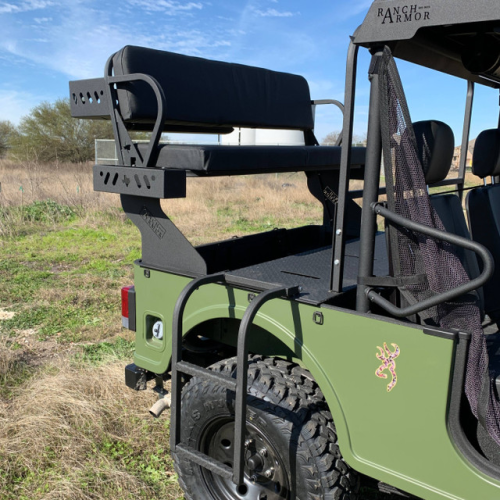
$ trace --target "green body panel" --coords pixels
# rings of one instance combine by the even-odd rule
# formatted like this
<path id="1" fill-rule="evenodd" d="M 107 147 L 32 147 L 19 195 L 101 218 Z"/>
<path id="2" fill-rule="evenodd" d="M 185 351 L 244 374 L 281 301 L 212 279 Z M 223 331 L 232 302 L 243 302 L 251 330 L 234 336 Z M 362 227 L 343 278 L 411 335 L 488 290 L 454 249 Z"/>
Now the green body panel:
<path id="1" fill-rule="evenodd" d="M 447 415 L 455 348 L 453 340 L 423 334 L 421 327 L 384 320 L 375 316 L 360 315 L 347 310 L 322 307 L 325 322 L 320 326 L 313 321 L 313 313 L 319 309 L 310 305 L 284 300 L 273 300 L 263 306 L 254 323 L 262 328 L 253 340 L 253 345 L 270 346 L 269 335 L 278 338 L 312 374 L 324 393 L 337 427 L 341 452 L 348 463 L 358 471 L 426 499 L 450 498 L 491 500 L 500 498 L 500 483 L 475 470 L 458 452 L 450 439 L 447 428 Z M 150 278 L 146 278 L 142 269 L 136 265 L 135 272 L 137 327 L 135 363 L 142 368 L 158 373 L 166 371 L 170 362 L 172 315 L 177 297 L 191 279 L 157 271 L 150 271 Z M 219 318 L 241 319 L 248 305 L 248 292 L 220 285 L 207 285 L 194 292 L 187 305 L 184 317 L 184 333 L 205 322 Z M 398 345 L 401 352 L 396 360 L 397 383 L 389 393 L 387 389 L 392 377 L 388 369 L 384 371 L 388 379 L 378 378 L 376 372 L 382 362 L 376 357 L 385 342 L 392 353 Z M 153 342 L 147 338 L 146 318 L 149 314 L 164 320 L 164 340 Z"/>

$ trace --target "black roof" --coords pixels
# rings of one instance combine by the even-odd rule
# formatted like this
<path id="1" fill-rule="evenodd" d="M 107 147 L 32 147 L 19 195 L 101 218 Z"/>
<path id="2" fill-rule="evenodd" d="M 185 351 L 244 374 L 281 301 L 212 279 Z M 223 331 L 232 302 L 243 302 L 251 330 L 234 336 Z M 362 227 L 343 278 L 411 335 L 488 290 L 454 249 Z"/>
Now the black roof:
<path id="1" fill-rule="evenodd" d="M 369 48 L 374 48 L 381 45 L 389 45 L 395 57 L 491 87 L 500 88 L 500 0 L 375 0 L 362 24 L 356 31 L 353 37 L 354 43 Z"/>

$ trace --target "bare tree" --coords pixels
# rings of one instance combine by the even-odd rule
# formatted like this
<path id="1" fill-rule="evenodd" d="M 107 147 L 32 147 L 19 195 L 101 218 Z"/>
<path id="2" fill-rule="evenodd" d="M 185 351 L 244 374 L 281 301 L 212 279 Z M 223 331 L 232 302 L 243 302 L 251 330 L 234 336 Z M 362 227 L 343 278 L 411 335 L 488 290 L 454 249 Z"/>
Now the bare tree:
<path id="1" fill-rule="evenodd" d="M 361 134 L 354 134 L 352 140 L 352 144 L 355 146 L 366 147 L 367 141 L 367 135 L 368 134 L 365 133 Z"/>
<path id="2" fill-rule="evenodd" d="M 333 131 L 328 134 L 322 139 L 321 144 L 326 145 L 333 146 L 338 145 L 338 141 L 342 133 L 338 131 Z M 366 133 L 362 134 L 354 134 L 352 140 L 352 144 L 355 146 L 366 146 Z"/>
<path id="3" fill-rule="evenodd" d="M 340 136 L 340 131 L 333 131 L 328 134 L 322 139 L 321 144 L 322 145 L 330 145 L 332 146 L 337 145 L 337 142 Z"/>

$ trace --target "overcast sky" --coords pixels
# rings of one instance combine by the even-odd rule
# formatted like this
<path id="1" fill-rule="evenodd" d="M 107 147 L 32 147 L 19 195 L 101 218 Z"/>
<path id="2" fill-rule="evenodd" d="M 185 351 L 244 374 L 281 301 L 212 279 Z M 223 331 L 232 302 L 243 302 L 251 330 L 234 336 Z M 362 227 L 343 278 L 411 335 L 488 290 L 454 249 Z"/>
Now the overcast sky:
<path id="1" fill-rule="evenodd" d="M 332 98 L 343 101 L 346 54 L 350 36 L 363 20 L 372 0 L 213 0 L 209 1 L 141 0 L 102 1 L 86 0 L 0 0 L 0 119 L 19 123 L 20 118 L 41 102 L 68 96 L 68 80 L 103 76 L 104 63 L 110 54 L 128 44 L 144 46 L 215 59 L 252 65 L 304 75 L 309 82 L 312 99 Z M 444 120 L 453 127 L 458 142 L 461 133 L 466 87 L 465 82 L 402 62 L 400 68 L 413 120 L 434 118 Z M 498 94 L 491 90 L 478 91 L 477 108 L 473 120 L 473 136 L 483 129 L 496 126 L 498 118 Z M 358 101 L 355 120 L 355 131 L 360 135 L 366 131 L 368 99 L 367 71 L 369 60 L 367 52 L 362 50 L 359 69 Z M 317 116 L 316 136 L 321 140 L 328 132 L 341 129 L 341 117 L 336 108 L 322 110 Z"/>

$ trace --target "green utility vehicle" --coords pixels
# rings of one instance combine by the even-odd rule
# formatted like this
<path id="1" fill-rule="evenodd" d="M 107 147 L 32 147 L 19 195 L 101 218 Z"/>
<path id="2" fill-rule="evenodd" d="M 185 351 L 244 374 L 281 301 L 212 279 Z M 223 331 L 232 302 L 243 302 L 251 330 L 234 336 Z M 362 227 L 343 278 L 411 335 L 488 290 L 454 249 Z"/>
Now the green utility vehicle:
<path id="1" fill-rule="evenodd" d="M 307 82 L 299 76 L 127 45 L 108 59 L 103 78 L 70 82 L 73 117 L 112 120 L 119 164 L 94 166 L 94 189 L 120 194 L 124 211 L 142 234 L 142 258 L 134 263 L 134 285 L 122 290 L 123 324 L 137 333 L 134 363 L 125 368 L 126 386 L 143 391 L 152 380 L 160 398 L 150 411 L 157 417 L 170 401 L 163 382 L 171 379 L 171 450 L 186 499 L 360 499 L 360 483 L 377 486 L 386 493 L 410 498 L 487 500 L 500 499 L 500 334 L 497 327 L 500 311 L 500 129 L 486 130 L 476 139 L 473 173 L 494 182 L 465 190 L 466 157 L 475 85 L 500 88 L 500 5 L 497 0 L 376 0 L 349 43 L 344 104 L 329 100 L 311 102 Z M 310 191 L 323 206 L 323 224 L 283 229 L 193 247 L 162 210 L 160 200 L 186 196 L 186 176 L 204 177 L 304 171 Z M 457 178 L 448 178 L 455 142 L 450 126 L 435 120 L 412 123 L 396 66 L 398 58 L 461 78 L 467 88 L 461 159 Z M 236 127 L 303 131 L 304 146 L 160 145 L 162 132 L 229 133 Z M 373 55 L 368 72 L 371 87 L 367 148 L 351 147 L 359 48 Z M 334 104 L 343 109 L 343 131 L 338 146 L 319 146 L 314 134 L 313 105 Z M 150 143 L 134 143 L 128 134 L 132 130 L 151 131 Z M 364 180 L 362 191 L 349 190 L 350 179 Z M 436 195 L 434 186 L 449 186 Z M 382 164 L 386 186 L 380 186 Z M 466 220 L 461 204 L 466 197 Z"/>

